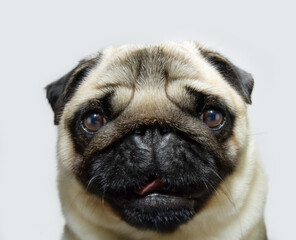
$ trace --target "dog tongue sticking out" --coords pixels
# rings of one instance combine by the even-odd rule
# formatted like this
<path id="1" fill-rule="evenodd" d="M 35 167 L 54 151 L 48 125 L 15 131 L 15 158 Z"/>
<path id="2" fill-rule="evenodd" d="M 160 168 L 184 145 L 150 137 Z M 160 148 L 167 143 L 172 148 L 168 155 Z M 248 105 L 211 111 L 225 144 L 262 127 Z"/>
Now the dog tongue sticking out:
<path id="1" fill-rule="evenodd" d="M 138 193 L 136 194 L 143 195 L 147 194 L 156 190 L 161 190 L 165 185 L 160 178 L 156 178 L 156 179 L 146 185 L 141 189 L 136 192 Z"/>

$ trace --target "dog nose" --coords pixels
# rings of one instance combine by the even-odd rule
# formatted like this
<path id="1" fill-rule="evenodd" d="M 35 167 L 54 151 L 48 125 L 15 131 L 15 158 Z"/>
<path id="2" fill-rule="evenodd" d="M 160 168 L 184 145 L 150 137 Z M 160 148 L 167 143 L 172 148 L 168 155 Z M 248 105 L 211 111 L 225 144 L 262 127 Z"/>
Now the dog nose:
<path id="1" fill-rule="evenodd" d="M 142 148 L 146 148 L 144 149 L 150 148 L 156 145 L 159 147 L 167 145 L 169 141 L 170 141 L 174 134 L 172 130 L 168 127 L 164 126 L 142 126 L 138 128 L 133 132 L 131 137 L 132 137 L 137 147 Z"/>
<path id="2" fill-rule="evenodd" d="M 163 135 L 169 133 L 171 130 L 166 126 L 139 126 L 134 132 L 135 135 L 139 135 L 143 136 L 147 134 L 153 134 Z"/>

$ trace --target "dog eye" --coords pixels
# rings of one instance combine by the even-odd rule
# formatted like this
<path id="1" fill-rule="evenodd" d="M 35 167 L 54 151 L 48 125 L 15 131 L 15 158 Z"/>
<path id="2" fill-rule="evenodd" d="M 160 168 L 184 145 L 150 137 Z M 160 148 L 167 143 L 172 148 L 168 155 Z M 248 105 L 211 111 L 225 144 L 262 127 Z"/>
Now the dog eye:
<path id="1" fill-rule="evenodd" d="M 209 110 L 208 110 L 201 115 L 201 118 L 206 125 L 211 128 L 216 128 L 220 126 L 222 126 L 223 122 L 224 122 L 224 118 L 223 114 L 219 111 L 217 110 L 211 109 Z"/>
<path id="2" fill-rule="evenodd" d="M 95 132 L 99 130 L 106 122 L 106 119 L 99 114 L 97 113 L 89 113 L 82 119 L 84 129 L 88 131 L 89 132 Z"/>

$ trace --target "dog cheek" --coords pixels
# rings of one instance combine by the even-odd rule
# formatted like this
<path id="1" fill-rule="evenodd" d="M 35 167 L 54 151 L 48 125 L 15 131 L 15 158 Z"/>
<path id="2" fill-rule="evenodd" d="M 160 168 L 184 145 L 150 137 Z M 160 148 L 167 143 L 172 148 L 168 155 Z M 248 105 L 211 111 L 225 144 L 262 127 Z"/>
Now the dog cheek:
<path id="1" fill-rule="evenodd" d="M 247 116 L 248 115 L 239 115 L 236 119 L 235 124 L 233 130 L 233 136 L 235 137 L 236 141 L 236 145 L 240 151 L 244 149 L 247 148 L 248 141 L 251 134 L 250 129 L 249 122 Z"/>
<path id="2" fill-rule="evenodd" d="M 228 141 L 224 143 L 223 148 L 226 156 L 228 160 L 228 161 L 232 163 L 232 165 L 236 165 L 236 162 L 238 157 L 239 147 L 239 143 L 235 136 L 231 136 L 228 140 Z"/>
<path id="3" fill-rule="evenodd" d="M 72 139 L 70 133 L 66 131 L 66 130 L 63 126 L 59 126 L 58 133 L 57 152 L 58 162 L 59 166 L 64 168 L 71 172 L 73 168 L 74 168 L 77 156 L 74 144 L 73 145 Z"/>

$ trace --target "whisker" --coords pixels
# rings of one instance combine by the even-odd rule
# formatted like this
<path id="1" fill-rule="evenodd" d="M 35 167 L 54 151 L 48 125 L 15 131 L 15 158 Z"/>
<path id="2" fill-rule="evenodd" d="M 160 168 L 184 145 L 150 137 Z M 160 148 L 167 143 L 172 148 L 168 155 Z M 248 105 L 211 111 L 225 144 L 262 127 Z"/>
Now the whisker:
<path id="1" fill-rule="evenodd" d="M 105 206 L 105 199 L 104 201 L 105 197 L 105 192 L 106 190 L 104 186 L 102 193 L 101 202 L 104 210 Z"/>
<path id="2" fill-rule="evenodd" d="M 89 181 L 87 185 L 86 190 L 89 190 L 89 188 L 94 180 L 95 180 L 97 176 L 93 176 Z"/>
<path id="3" fill-rule="evenodd" d="M 202 181 L 206 188 L 208 193 L 210 193 L 209 189 L 205 181 L 203 179 Z"/>
<path id="4" fill-rule="evenodd" d="M 268 133 L 264 132 L 259 132 L 255 133 L 247 134 L 247 136 L 256 136 L 265 135 Z"/>

